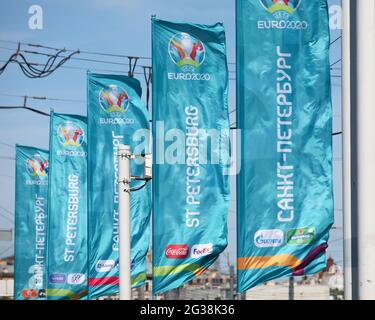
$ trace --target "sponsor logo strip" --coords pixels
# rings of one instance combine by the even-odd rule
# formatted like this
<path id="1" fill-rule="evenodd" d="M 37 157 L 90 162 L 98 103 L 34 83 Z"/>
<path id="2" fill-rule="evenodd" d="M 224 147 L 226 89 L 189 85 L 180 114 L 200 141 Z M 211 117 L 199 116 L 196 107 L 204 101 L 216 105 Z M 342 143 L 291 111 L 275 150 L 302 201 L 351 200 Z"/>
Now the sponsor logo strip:
<path id="1" fill-rule="evenodd" d="M 292 245 L 303 245 L 310 244 L 315 238 L 315 229 L 311 227 L 304 227 L 306 228 L 292 229 L 287 232 L 287 244 Z"/>
<path id="2" fill-rule="evenodd" d="M 192 246 L 191 253 L 191 258 L 198 258 L 204 256 L 206 256 L 212 254 L 213 250 L 213 244 L 211 243 L 207 243 L 209 244 L 197 244 Z"/>
<path id="3" fill-rule="evenodd" d="M 94 286 L 109 285 L 118 285 L 119 281 L 118 277 L 104 277 L 102 278 L 89 278 L 88 285 L 92 287 Z M 131 286 L 135 286 L 141 282 L 146 280 L 146 274 L 147 273 L 143 272 L 137 275 L 131 279 Z"/>
<path id="4" fill-rule="evenodd" d="M 37 290 L 33 289 L 24 289 L 23 291 L 22 289 L 21 295 L 23 299 L 33 299 L 37 297 Z"/>
<path id="5" fill-rule="evenodd" d="M 133 287 L 136 286 L 143 281 L 147 281 L 145 280 L 147 279 L 146 272 L 143 272 L 138 274 L 134 277 L 132 277 L 131 282 L 131 284 Z"/>
<path id="6" fill-rule="evenodd" d="M 273 256 L 258 256 L 242 257 L 237 259 L 238 270 L 255 269 L 260 269 L 270 267 L 289 267 L 293 269 L 297 268 L 301 263 L 302 261 L 292 255 L 286 254 L 280 254 Z"/>
<path id="7" fill-rule="evenodd" d="M 195 264 L 180 264 L 182 265 L 174 266 L 166 266 L 154 267 L 153 270 L 153 276 L 157 277 L 159 276 L 163 276 L 187 272 L 193 273 L 198 276 L 199 275 L 203 272 L 206 268 L 199 266 L 201 265 Z"/>
<path id="8" fill-rule="evenodd" d="M 49 275 L 49 283 L 52 284 L 64 284 L 66 281 L 66 276 L 65 274 L 57 273 L 53 273 Z"/>
<path id="9" fill-rule="evenodd" d="M 112 276 L 112 277 L 92 278 L 89 278 L 88 283 L 89 286 L 95 286 L 106 285 L 110 285 L 114 284 L 115 285 L 119 284 L 119 280 L 118 277 L 116 277 Z"/>
<path id="10" fill-rule="evenodd" d="M 98 272 L 108 272 L 112 270 L 115 266 L 115 261 L 113 260 L 100 260 L 96 263 L 95 270 Z"/>
<path id="11" fill-rule="evenodd" d="M 49 297 L 59 297 L 68 298 L 72 300 L 78 300 L 82 297 L 86 295 L 87 295 L 88 291 L 86 290 L 82 290 L 81 292 L 77 293 L 74 292 L 66 289 L 48 289 L 46 290 L 48 298 Z"/>
<path id="12" fill-rule="evenodd" d="M 254 243 L 257 247 L 261 248 L 266 247 L 277 247 L 282 245 L 283 244 L 284 234 L 282 230 L 277 229 L 274 229 L 270 230 L 259 230 L 255 233 L 254 238 Z"/>
<path id="13" fill-rule="evenodd" d="M 165 249 L 165 256 L 170 259 L 184 259 L 188 256 L 189 252 L 189 249 L 188 245 L 182 244 L 171 244 L 173 245 L 168 245 Z"/>

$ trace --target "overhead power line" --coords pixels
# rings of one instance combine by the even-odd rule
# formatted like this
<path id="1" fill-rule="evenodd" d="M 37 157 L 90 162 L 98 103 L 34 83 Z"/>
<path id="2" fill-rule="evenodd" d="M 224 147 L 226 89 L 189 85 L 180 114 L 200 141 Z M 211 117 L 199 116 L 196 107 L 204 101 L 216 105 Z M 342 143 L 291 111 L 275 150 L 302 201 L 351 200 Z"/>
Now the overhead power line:
<path id="1" fill-rule="evenodd" d="M 4 156 L 0 156 L 0 159 L 5 160 L 15 160 L 15 158 L 11 157 Z"/>
<path id="2" fill-rule="evenodd" d="M 339 36 L 334 40 L 331 42 L 330 41 L 330 46 L 331 46 L 336 42 L 342 38 L 342 35 Z"/>
<path id="3" fill-rule="evenodd" d="M 339 59 L 330 65 L 331 68 L 335 65 L 342 61 L 342 58 Z"/>
<path id="4" fill-rule="evenodd" d="M 83 103 L 87 102 L 85 100 L 71 99 L 57 98 L 53 98 L 42 96 L 37 96 L 21 95 L 4 93 L 0 93 L 0 96 L 4 96 L 22 98 L 27 97 L 27 99 L 39 100 L 52 101 L 71 102 Z"/>
<path id="5" fill-rule="evenodd" d="M 68 69 L 83 70 L 87 72 L 88 71 L 106 72 L 110 73 L 121 74 L 129 73 L 126 71 L 114 70 L 108 69 L 94 68 L 88 67 L 84 67 L 68 66 L 65 65 L 60 67 L 61 68 Z M 135 71 L 133 74 L 136 75 L 144 75 L 144 73 Z M 35 62 L 31 62 L 32 65 L 38 66 L 42 65 L 42 64 Z M 235 78 L 229 78 L 229 80 L 234 81 L 235 81 Z M 0 62 L 4 62 L 4 60 L 0 60 Z"/>
<path id="6" fill-rule="evenodd" d="M 85 50 L 79 50 L 81 54 L 95 55 L 111 57 L 126 58 L 134 58 L 136 57 L 141 60 L 143 59 L 146 60 L 151 60 L 152 58 L 151 57 L 143 56 L 128 55 L 111 53 L 107 53 L 95 51 Z M 56 50 L 54 51 L 61 50 L 58 48 L 39 44 L 33 44 L 29 43 L 12 41 L 6 40 L 1 40 L 0 38 L 0 42 L 16 44 L 20 43 L 21 44 L 27 46 L 38 48 Z M 73 50 L 71 49 L 66 49 L 67 52 L 73 52 Z M 233 65 L 235 65 L 235 62 L 228 62 L 228 64 Z"/>
<path id="7" fill-rule="evenodd" d="M 49 114 L 44 112 L 31 107 L 25 106 L 0 106 L 0 110 L 18 109 L 25 109 L 41 115 L 47 116 L 51 116 Z"/>
<path id="8" fill-rule="evenodd" d="M 94 59 L 66 56 L 61 56 L 61 58 L 66 59 L 82 61 L 96 63 L 116 65 L 128 67 L 128 71 L 111 70 L 97 69 L 98 71 L 120 73 L 125 73 L 127 72 L 129 76 L 133 76 L 134 74 L 141 75 L 143 74 L 148 87 L 150 86 L 148 78 L 146 74 L 146 70 L 151 70 L 151 66 L 145 65 L 139 65 L 138 62 L 139 59 L 144 59 L 151 60 L 151 57 L 140 57 L 133 56 L 108 53 L 92 52 L 94 51 L 80 50 L 74 51 L 70 49 L 61 49 L 49 46 L 19 42 L 0 40 L 2 42 L 22 44 L 22 45 L 42 49 L 53 50 L 59 52 L 68 52 L 84 54 L 101 55 L 115 57 L 127 58 L 129 63 L 114 61 Z M 48 59 L 52 59 L 55 55 L 48 53 L 37 51 L 31 50 L 27 50 L 19 49 L 19 51 L 24 53 L 45 56 L 50 58 Z M 31 62 L 27 63 L 24 61 L 20 62 L 20 66 L 26 65 L 34 67 L 39 67 L 44 65 L 37 62 Z M 64 67 L 72 69 L 90 70 L 92 68 L 86 68 L 70 66 L 64 66 Z M 135 72 L 135 68 L 142 68 L 144 72 Z M 330 43 L 332 44 L 339 40 L 342 37 L 340 36 Z M 229 74 L 236 74 L 236 70 L 229 70 Z M 333 78 L 341 78 L 341 75 L 332 75 Z M 331 68 L 339 62 L 339 60 L 330 66 Z M 233 61 L 232 63 L 227 63 L 230 65 L 236 65 Z M 235 78 L 230 78 L 231 81 L 235 81 Z M 13 49 L 7 48 L 3 48 L 7 50 L 11 50 Z"/>
<path id="9" fill-rule="evenodd" d="M 147 68 L 151 68 L 151 66 L 149 65 L 141 65 L 137 64 L 137 59 L 138 61 L 139 57 L 128 57 L 126 58 L 130 59 L 128 63 L 112 61 L 95 59 L 72 57 L 71 60 L 80 61 L 90 62 L 97 63 L 106 64 L 123 66 L 130 67 L 132 73 L 134 73 L 134 69 L 136 68 L 140 68 L 144 69 Z M 20 51 L 22 52 L 36 55 L 51 56 L 50 54 L 43 53 L 35 51 L 23 50 Z M 232 73 L 236 73 L 236 71 L 234 70 L 230 70 L 227 72 Z"/>
<path id="10" fill-rule="evenodd" d="M 12 179 L 12 180 L 16 178 L 13 176 L 6 175 L 0 174 L 0 177 L 9 178 L 7 179 Z"/>
<path id="11" fill-rule="evenodd" d="M 40 110 L 36 109 L 32 107 L 27 106 L 27 99 L 29 98 L 28 96 L 24 96 L 24 102 L 22 106 L 0 106 L 0 110 L 18 109 L 23 109 L 28 110 L 41 115 L 48 116 L 48 117 L 50 116 L 49 113 L 44 112 Z M 36 98 L 35 96 L 34 99 Z"/>
<path id="12" fill-rule="evenodd" d="M 103 56 L 121 58 L 132 58 L 136 57 L 141 60 L 152 60 L 152 58 L 147 56 L 141 56 L 129 55 L 114 53 L 103 52 L 86 50 L 80 50 L 78 51 L 82 54 L 91 55 Z M 31 47 L 57 51 L 62 49 L 60 49 L 55 47 L 39 44 L 35 44 L 23 42 L 19 42 L 7 40 L 1 40 L 0 38 L 0 42 L 6 43 L 19 44 L 19 43 L 23 45 Z M 330 46 L 342 38 L 342 36 L 340 35 L 330 43 Z M 66 52 L 74 52 L 74 50 L 70 49 L 66 49 L 65 48 Z M 228 62 L 229 65 L 234 65 L 237 63 L 233 62 Z"/>
<path id="13" fill-rule="evenodd" d="M 0 69 L 0 75 L 3 73 L 9 64 L 14 63 L 18 65 L 21 69 L 25 76 L 32 78 L 43 78 L 48 76 L 58 69 L 60 67 L 67 61 L 73 57 L 74 55 L 79 54 L 79 51 L 77 50 L 71 53 L 67 56 L 62 56 L 62 52 L 63 54 L 67 50 L 63 49 L 58 50 L 55 54 L 48 55 L 48 59 L 42 64 L 40 68 L 39 68 L 32 63 L 30 63 L 22 52 L 21 47 L 21 43 L 18 43 L 17 49 L 15 51 L 4 64 Z"/>
<path id="14" fill-rule="evenodd" d="M 0 144 L 11 148 L 14 148 L 14 146 L 5 142 L 1 141 L 0 140 Z"/>

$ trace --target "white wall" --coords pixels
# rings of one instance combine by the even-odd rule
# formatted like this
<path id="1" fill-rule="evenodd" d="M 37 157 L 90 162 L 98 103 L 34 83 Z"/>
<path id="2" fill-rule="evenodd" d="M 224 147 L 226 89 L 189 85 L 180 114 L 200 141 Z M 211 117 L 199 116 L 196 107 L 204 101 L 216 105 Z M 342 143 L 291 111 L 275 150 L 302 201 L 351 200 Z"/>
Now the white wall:
<path id="1" fill-rule="evenodd" d="M 13 292 L 14 280 L 12 279 L 1 279 L 0 282 L 0 297 L 4 297 L 5 296 L 10 297 L 8 296 L 13 296 Z"/>

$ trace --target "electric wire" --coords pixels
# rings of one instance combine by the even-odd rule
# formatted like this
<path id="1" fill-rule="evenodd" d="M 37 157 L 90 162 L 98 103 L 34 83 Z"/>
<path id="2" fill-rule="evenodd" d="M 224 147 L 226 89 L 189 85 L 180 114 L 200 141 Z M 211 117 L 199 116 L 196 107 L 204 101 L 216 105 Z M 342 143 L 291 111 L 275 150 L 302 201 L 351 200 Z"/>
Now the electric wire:
<path id="1" fill-rule="evenodd" d="M 0 174 L 0 177 L 11 179 L 15 179 L 15 177 L 13 176 L 6 175 Z"/>
<path id="2" fill-rule="evenodd" d="M 21 95 L 5 93 L 1 93 L 0 91 L 0 96 L 15 97 L 20 98 L 24 98 L 36 100 L 55 101 L 65 102 L 82 103 L 86 103 L 86 101 L 77 99 L 71 99 L 57 98 L 53 98 L 42 96 L 37 96 Z"/>
<path id="3" fill-rule="evenodd" d="M 12 148 L 14 148 L 14 146 L 2 141 L 0 141 L 0 145 L 2 145 Z"/>
<path id="4" fill-rule="evenodd" d="M 130 188 L 130 191 L 133 192 L 138 191 L 142 189 L 147 185 L 148 181 L 146 181 L 141 185 L 136 187 Z"/>
<path id="5" fill-rule="evenodd" d="M 43 78 L 48 76 L 59 68 L 66 62 L 71 59 L 74 55 L 79 54 L 79 50 L 74 51 L 66 56 L 61 55 L 67 50 L 63 49 L 59 49 L 55 54 L 43 54 L 48 56 L 47 61 L 42 64 L 39 64 L 41 68 L 38 68 L 36 64 L 28 61 L 24 55 L 25 51 L 21 49 L 21 43 L 18 43 L 18 46 L 15 52 L 5 61 L 4 65 L 0 67 L 0 75 L 2 74 L 10 63 L 16 63 L 20 68 L 24 75 L 29 78 Z"/>
<path id="6" fill-rule="evenodd" d="M 108 53 L 95 51 L 85 50 L 80 50 L 78 51 L 82 54 L 90 55 L 105 56 L 109 57 L 126 58 L 132 58 L 136 57 L 139 59 L 148 60 L 152 60 L 152 58 L 147 56 L 142 56 L 128 55 L 113 53 Z M 31 47 L 43 49 L 53 50 L 57 51 L 62 49 L 60 49 L 55 47 L 39 44 L 34 44 L 30 43 L 13 41 L 0 39 L 0 43 L 1 42 L 5 43 L 20 44 Z M 328 44 L 331 46 L 336 42 L 342 38 L 342 34 Z M 70 49 L 65 49 L 66 52 L 74 52 L 74 50 Z M 228 62 L 229 65 L 236 65 L 236 63 L 234 62 Z"/>
<path id="7" fill-rule="evenodd" d="M 342 61 L 342 58 L 339 59 L 330 65 L 330 67 L 332 67 Z"/>
<path id="8" fill-rule="evenodd" d="M 331 42 L 330 41 L 330 46 L 331 46 L 336 42 L 342 38 L 342 35 L 339 36 L 334 40 Z"/>
<path id="9" fill-rule="evenodd" d="M 0 110 L 4 110 L 19 109 L 25 109 L 38 114 L 49 117 L 51 115 L 47 113 L 29 106 L 0 106 Z"/>

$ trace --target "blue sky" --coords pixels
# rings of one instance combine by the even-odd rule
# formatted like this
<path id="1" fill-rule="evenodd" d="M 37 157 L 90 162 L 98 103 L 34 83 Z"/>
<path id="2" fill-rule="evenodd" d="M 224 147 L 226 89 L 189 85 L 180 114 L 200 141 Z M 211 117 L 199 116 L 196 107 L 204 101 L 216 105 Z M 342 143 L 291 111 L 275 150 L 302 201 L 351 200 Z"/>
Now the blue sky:
<path id="1" fill-rule="evenodd" d="M 48 0 L 1 0 L 0 7 L 0 60 L 6 60 L 15 48 L 16 44 L 1 41 L 19 41 L 29 43 L 37 43 L 55 47 L 147 57 L 151 57 L 151 27 L 150 18 L 153 13 L 159 18 L 209 24 L 219 21 L 223 23 L 226 30 L 228 62 L 235 62 L 235 0 L 191 0 L 187 2 L 179 2 L 171 0 Z M 61 68 L 47 78 L 30 80 L 23 75 L 18 66 L 10 65 L 0 77 L 0 105 L 22 105 L 22 99 L 3 95 L 7 94 L 41 96 L 74 100 L 79 102 L 71 102 L 30 100 L 29 105 L 48 112 L 51 107 L 57 112 L 86 114 L 86 71 L 68 68 Z M 39 147 L 48 148 L 49 118 L 22 110 L 0 110 L 0 157 L 14 157 L 15 150 L 1 143 L 13 145 L 17 143 Z M 335 229 L 331 231 L 329 253 L 342 265 L 342 223 L 341 136 L 333 137 L 334 144 L 334 181 L 335 203 Z M 3 208 L 14 214 L 14 161 L 0 159 L 0 228 L 12 228 L 10 214 L 4 212 Z M 334 112 L 334 131 L 341 131 L 341 78 L 332 78 L 332 88 Z M 126 66 L 77 61 L 71 60 L 65 66 L 82 68 L 88 70 L 109 69 L 121 72 L 127 70 Z M 43 30 L 31 30 L 28 25 L 29 16 L 28 12 L 30 5 L 41 5 L 43 12 Z M 235 258 L 235 201 L 233 196 L 229 213 L 229 243 L 228 250 L 232 263 Z M 341 41 L 339 40 L 331 47 L 331 62 L 337 61 L 341 56 Z M 229 102 L 230 110 L 235 109 L 235 81 L 229 81 Z M 125 59 L 112 57 L 90 56 L 81 54 L 81 58 L 99 59 L 122 63 L 127 63 Z M 12 254 L 13 248 L 8 244 L 0 242 L 0 256 Z M 340 30 L 332 30 L 332 41 L 340 35 Z M 334 74 L 339 75 L 341 64 L 336 64 Z M 140 60 L 141 65 L 151 65 L 151 60 Z M 329 0 L 329 4 L 339 4 L 341 0 Z M 37 57 L 30 55 L 30 61 L 38 61 Z M 229 64 L 229 70 L 234 71 L 234 66 Z M 143 84 L 143 75 L 137 75 Z M 235 118 L 235 112 L 231 116 L 231 123 Z M 230 78 L 235 78 L 235 73 L 230 73 Z"/>

